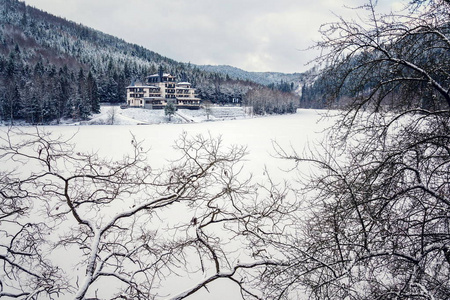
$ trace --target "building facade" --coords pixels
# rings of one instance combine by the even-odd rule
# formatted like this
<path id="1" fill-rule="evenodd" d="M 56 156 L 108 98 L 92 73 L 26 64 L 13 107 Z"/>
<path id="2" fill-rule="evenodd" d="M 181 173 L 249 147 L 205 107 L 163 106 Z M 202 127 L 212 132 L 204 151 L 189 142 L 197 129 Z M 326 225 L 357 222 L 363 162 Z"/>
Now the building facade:
<path id="1" fill-rule="evenodd" d="M 155 74 L 148 77 L 145 84 L 139 83 L 134 84 L 127 87 L 127 105 L 131 107 L 140 107 L 150 109 L 162 109 L 169 103 L 174 103 L 177 108 L 198 109 L 200 108 L 201 100 L 197 96 L 194 89 L 189 82 L 176 82 L 176 77 L 169 74 L 164 74 L 161 69 L 158 74 Z"/>

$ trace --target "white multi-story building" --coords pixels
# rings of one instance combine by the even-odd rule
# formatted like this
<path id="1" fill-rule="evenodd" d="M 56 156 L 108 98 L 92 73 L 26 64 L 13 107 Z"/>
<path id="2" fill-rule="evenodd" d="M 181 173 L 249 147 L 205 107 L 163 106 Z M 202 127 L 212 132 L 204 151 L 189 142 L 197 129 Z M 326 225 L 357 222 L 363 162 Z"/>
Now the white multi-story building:
<path id="1" fill-rule="evenodd" d="M 160 109 L 165 107 L 170 102 L 174 103 L 176 107 L 181 108 L 196 109 L 200 109 L 201 100 L 197 96 L 194 89 L 189 82 L 176 82 L 175 77 L 169 74 L 165 74 L 160 70 L 159 74 L 155 74 L 148 77 L 146 84 L 134 84 L 127 87 L 127 105 L 131 107 L 141 107 L 151 109 Z"/>

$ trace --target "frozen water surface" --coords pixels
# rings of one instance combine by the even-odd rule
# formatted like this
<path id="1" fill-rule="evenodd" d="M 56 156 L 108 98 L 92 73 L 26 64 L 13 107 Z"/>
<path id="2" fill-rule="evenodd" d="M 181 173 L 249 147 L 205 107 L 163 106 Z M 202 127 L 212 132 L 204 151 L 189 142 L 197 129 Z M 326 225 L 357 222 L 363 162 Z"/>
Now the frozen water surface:
<path id="1" fill-rule="evenodd" d="M 289 163 L 273 157 L 274 151 L 272 145 L 274 141 L 287 148 L 292 147 L 301 152 L 307 144 L 319 139 L 323 136 L 322 131 L 330 124 L 322 120 L 318 112 L 311 110 L 299 110 L 296 114 L 288 115 L 253 118 L 237 118 L 233 120 L 190 123 L 166 123 L 147 125 L 139 125 L 144 117 L 139 110 L 130 116 L 130 112 L 122 118 L 118 117 L 122 125 L 70 126 L 49 126 L 45 128 L 56 134 L 61 134 L 65 136 L 76 134 L 73 140 L 77 147 L 77 151 L 94 151 L 103 156 L 119 158 L 131 150 L 131 140 L 133 135 L 137 140 L 143 140 L 144 147 L 149 148 L 148 158 L 151 164 L 156 168 L 162 167 L 169 160 L 174 159 L 176 154 L 172 148 L 175 140 L 184 132 L 191 136 L 200 134 L 205 136 L 222 137 L 224 147 L 231 144 L 247 145 L 248 154 L 244 166 L 246 172 L 252 173 L 255 181 L 263 180 L 264 166 L 270 171 L 274 179 L 281 181 L 289 175 L 279 170 L 289 168 Z M 237 286 L 225 280 L 221 280 L 209 285 L 209 292 L 204 289 L 187 299 L 207 299 L 224 300 L 242 299 Z M 173 278 L 171 285 L 167 287 L 168 299 L 182 291 L 183 287 L 188 287 L 188 283 L 181 278 Z M 161 111 L 157 111 L 147 122 L 160 118 L 165 119 Z M 104 112 L 96 117 L 97 121 L 105 118 L 105 110 Z M 189 278 L 189 286 L 198 278 Z M 194 115 L 197 121 L 205 116 Z M 128 121 L 132 124 L 125 125 Z"/>

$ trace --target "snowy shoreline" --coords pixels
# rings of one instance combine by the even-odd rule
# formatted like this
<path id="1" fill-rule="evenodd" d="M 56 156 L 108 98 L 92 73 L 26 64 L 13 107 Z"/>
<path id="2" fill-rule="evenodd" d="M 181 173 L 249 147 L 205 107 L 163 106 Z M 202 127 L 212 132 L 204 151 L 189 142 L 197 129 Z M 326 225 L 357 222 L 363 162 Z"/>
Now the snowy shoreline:
<path id="1" fill-rule="evenodd" d="M 223 106 L 215 106 L 205 109 L 194 110 L 180 109 L 172 116 L 171 120 L 165 115 L 164 110 L 152 110 L 140 108 L 129 108 L 123 109 L 118 106 L 110 105 L 102 105 L 98 114 L 93 114 L 88 120 L 80 121 L 74 121 L 71 119 L 61 119 L 59 124 L 55 121 L 48 124 L 36 124 L 47 126 L 67 126 L 90 125 L 144 125 L 167 124 L 198 123 L 212 121 L 236 120 L 241 119 L 254 118 L 254 115 L 250 114 L 250 109 L 245 107 Z M 28 123 L 23 120 L 14 120 L 13 126 L 32 126 L 37 125 Z M 11 126 L 10 120 L 0 121 L 0 126 Z"/>
<path id="2" fill-rule="evenodd" d="M 79 122 L 82 125 L 144 125 L 168 123 L 198 123 L 207 121 L 228 120 L 251 118 L 244 107 L 230 107 L 216 106 L 209 108 L 209 117 L 206 109 L 193 110 L 181 109 L 177 111 L 169 122 L 169 117 L 165 116 L 164 110 L 151 110 L 140 108 L 130 108 L 122 109 L 116 106 L 102 106 L 99 114 L 93 115 L 91 119 L 87 121 Z"/>

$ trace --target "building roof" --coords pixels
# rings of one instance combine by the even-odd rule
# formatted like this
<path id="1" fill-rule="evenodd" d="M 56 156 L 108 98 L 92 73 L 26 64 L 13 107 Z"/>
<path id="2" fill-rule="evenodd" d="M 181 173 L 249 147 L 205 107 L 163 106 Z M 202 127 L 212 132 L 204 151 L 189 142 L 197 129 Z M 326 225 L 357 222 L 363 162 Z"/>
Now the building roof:
<path id="1" fill-rule="evenodd" d="M 127 88 L 150 88 L 159 89 L 161 88 L 157 86 L 141 85 L 129 85 L 131 86 L 127 86 Z"/>
<path id="2" fill-rule="evenodd" d="M 163 77 L 176 77 L 172 75 L 167 73 L 165 73 L 164 72 Z M 147 77 L 159 77 L 159 74 L 153 74 L 149 76 Z"/>

